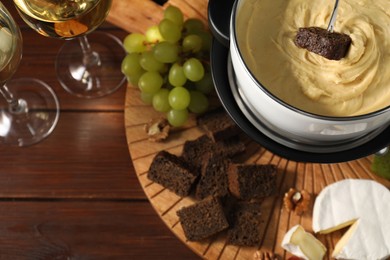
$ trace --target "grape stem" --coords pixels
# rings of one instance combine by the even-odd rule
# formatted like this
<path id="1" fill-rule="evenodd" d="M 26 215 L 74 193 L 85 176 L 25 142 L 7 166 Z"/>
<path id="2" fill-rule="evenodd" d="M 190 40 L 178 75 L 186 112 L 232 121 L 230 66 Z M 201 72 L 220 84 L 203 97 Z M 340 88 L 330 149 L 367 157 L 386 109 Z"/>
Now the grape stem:
<path id="1" fill-rule="evenodd" d="M 181 52 L 179 53 L 180 61 L 178 63 L 182 65 L 187 60 L 192 57 L 193 57 L 194 53 L 190 52 Z M 210 63 L 209 60 L 202 56 L 203 57 L 197 57 L 198 60 L 202 62 L 202 64 L 206 64 L 208 65 Z"/>
<path id="2" fill-rule="evenodd" d="M 156 40 L 158 41 L 152 42 L 143 41 L 142 44 L 147 47 L 152 47 L 160 42 L 161 41 Z"/>

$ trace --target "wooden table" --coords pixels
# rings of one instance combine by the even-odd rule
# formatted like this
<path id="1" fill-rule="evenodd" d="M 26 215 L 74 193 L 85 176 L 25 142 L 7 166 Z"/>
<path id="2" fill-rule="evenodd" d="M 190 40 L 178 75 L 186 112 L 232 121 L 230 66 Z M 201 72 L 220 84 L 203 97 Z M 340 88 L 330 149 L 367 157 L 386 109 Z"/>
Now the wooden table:
<path id="1" fill-rule="evenodd" d="M 130 118 L 140 119 L 128 111 L 138 105 L 130 102 L 131 91 L 126 92 L 125 84 L 116 92 L 106 97 L 89 100 L 77 98 L 69 94 L 61 87 L 56 78 L 54 63 L 58 51 L 64 42 L 40 36 L 26 25 L 17 14 L 11 0 L 3 1 L 20 25 L 24 40 L 24 56 L 15 77 L 36 77 L 46 82 L 53 88 L 60 100 L 61 112 L 58 124 L 53 133 L 42 142 L 30 147 L 22 148 L 0 145 L 0 259 L 190 259 L 200 259 L 186 244 L 190 244 L 177 238 L 164 222 L 170 214 L 160 217 L 162 207 L 156 207 L 159 201 L 168 201 L 162 191 L 163 196 L 151 196 L 154 186 L 142 184 L 152 200 L 148 200 L 137 176 L 140 166 L 144 157 L 130 156 L 129 149 L 134 142 L 133 138 L 126 138 L 124 111 L 126 102 L 126 123 Z M 373 178 L 390 188 L 390 182 L 373 175 L 368 169 L 371 163 L 370 158 L 339 164 L 327 165 L 298 163 L 285 160 L 263 149 L 261 153 L 252 155 L 256 162 L 271 162 L 280 166 L 284 173 L 278 177 L 278 194 L 266 201 L 265 216 L 273 222 L 264 222 L 266 226 L 264 248 L 271 248 L 280 244 L 282 237 L 290 226 L 302 222 L 310 227 L 310 214 L 299 217 L 282 210 L 282 195 L 291 187 L 305 188 L 316 194 L 326 185 L 343 178 Z M 115 12 L 121 14 L 109 16 L 110 21 L 128 30 L 126 31 L 107 22 L 97 30 L 110 33 L 122 39 L 131 31 L 142 31 L 150 24 L 161 18 L 161 7 L 150 7 L 150 0 L 116 0 Z M 240 255 L 240 259 L 252 259 L 253 252 L 227 247 L 217 239 L 212 251 L 207 243 L 192 244 L 194 250 L 212 259 L 217 255 L 222 259 L 233 259 Z M 206 20 L 207 1 L 169 0 L 168 3 L 181 4 L 188 14 Z M 132 8 L 132 4 L 146 5 L 146 8 L 135 8 L 133 14 L 143 21 L 141 26 L 129 16 L 126 8 Z M 332 237 L 321 237 L 331 248 L 336 240 Z M 278 247 L 278 253 L 287 259 L 290 255 Z M 163 212 L 171 211 L 181 203 L 175 203 Z M 140 149 L 144 143 L 138 141 L 135 150 Z M 148 151 L 158 151 L 148 143 Z M 201 8 L 194 8 L 193 3 L 197 3 Z M 223 255 L 218 254 L 222 245 Z M 127 127 L 128 135 L 133 132 Z M 127 17 L 128 23 L 120 17 Z"/>
<path id="2" fill-rule="evenodd" d="M 2 1 L 20 24 L 24 40 L 24 50 L 23 59 L 15 77 L 36 77 L 50 84 L 60 99 L 61 115 L 57 126 L 52 134 L 43 142 L 27 148 L 0 146 L 0 259 L 199 259 L 196 255 L 179 240 L 174 235 L 157 215 L 147 199 L 134 172 L 126 141 L 124 125 L 124 111 L 125 85 L 113 94 L 99 99 L 87 100 L 75 97 L 65 92 L 57 81 L 54 68 L 54 61 L 63 41 L 42 37 L 25 25 L 18 15 L 11 0 Z M 97 30 L 112 33 L 122 40 L 128 33 L 107 23 Z"/>

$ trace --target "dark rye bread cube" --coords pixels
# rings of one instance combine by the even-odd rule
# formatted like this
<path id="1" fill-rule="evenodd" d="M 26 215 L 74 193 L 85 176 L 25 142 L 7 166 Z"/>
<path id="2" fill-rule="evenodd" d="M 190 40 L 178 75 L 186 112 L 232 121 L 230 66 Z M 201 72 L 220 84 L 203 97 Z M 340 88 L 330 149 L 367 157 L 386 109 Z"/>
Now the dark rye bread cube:
<path id="1" fill-rule="evenodd" d="M 153 160 L 148 172 L 147 177 L 151 180 L 172 191 L 178 195 L 183 197 L 189 195 L 192 188 L 197 178 L 197 174 L 190 170 L 189 166 L 179 157 L 166 151 L 161 151 L 156 154 Z"/>
<path id="2" fill-rule="evenodd" d="M 245 200 L 260 199 L 268 196 L 272 194 L 276 188 L 276 178 L 277 168 L 275 165 L 269 164 L 264 165 L 258 164 L 230 164 L 228 171 L 229 191 L 236 197 L 240 199 Z"/>
<path id="3" fill-rule="evenodd" d="M 257 246 L 260 244 L 262 236 L 260 228 L 261 221 L 260 203 L 239 202 L 233 209 L 230 214 L 228 218 L 230 226 L 227 233 L 227 243 L 239 246 Z"/>
<path id="4" fill-rule="evenodd" d="M 229 159 L 211 154 L 207 153 L 209 154 L 205 154 L 202 164 L 200 179 L 196 187 L 195 195 L 197 199 L 203 199 L 209 196 L 218 196 L 222 197 L 229 194 L 228 183 L 227 171 L 230 164 L 231 163 Z"/>
<path id="5" fill-rule="evenodd" d="M 223 140 L 238 135 L 241 131 L 239 127 L 236 124 L 230 117 L 222 107 L 220 107 L 209 111 L 202 115 L 197 117 L 197 125 L 201 127 L 212 140 L 217 141 Z"/>
<path id="6" fill-rule="evenodd" d="M 334 32 L 330 32 L 325 29 L 317 27 L 307 27 L 305 28 L 299 28 L 296 36 L 293 42 L 299 47 L 304 48 L 312 52 L 320 55 L 328 59 L 333 60 L 339 60 L 345 57 L 352 42 L 350 36 L 345 34 Z"/>
<path id="7" fill-rule="evenodd" d="M 194 140 L 190 140 L 185 142 L 183 148 L 182 154 L 182 158 L 191 166 L 194 171 L 200 172 L 205 153 L 212 153 L 216 156 L 218 156 L 230 158 L 236 155 L 245 151 L 245 144 L 238 139 L 240 138 L 232 138 L 223 141 L 215 142 L 207 135 L 203 135 L 198 138 Z"/>
<path id="8" fill-rule="evenodd" d="M 209 197 L 192 205 L 182 208 L 176 212 L 178 216 L 186 238 L 190 241 L 198 241 L 212 236 L 228 228 L 228 222 L 219 199 L 215 197 Z"/>

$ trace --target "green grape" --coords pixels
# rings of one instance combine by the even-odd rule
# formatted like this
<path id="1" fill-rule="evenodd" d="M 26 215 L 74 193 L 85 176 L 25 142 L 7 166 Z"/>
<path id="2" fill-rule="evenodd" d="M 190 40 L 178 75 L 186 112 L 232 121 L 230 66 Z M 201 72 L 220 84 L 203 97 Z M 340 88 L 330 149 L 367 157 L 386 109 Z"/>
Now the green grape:
<path id="1" fill-rule="evenodd" d="M 147 29 L 145 33 L 146 41 L 150 43 L 155 43 L 163 41 L 163 38 L 161 34 L 160 33 L 159 29 L 157 25 L 153 25 Z"/>
<path id="2" fill-rule="evenodd" d="M 138 33 L 131 33 L 124 39 L 123 43 L 125 50 L 129 53 L 140 53 L 146 50 L 147 48 L 145 44 L 146 40 L 146 39 L 145 35 Z"/>
<path id="3" fill-rule="evenodd" d="M 121 66 L 121 70 L 123 74 L 127 76 L 131 76 L 137 74 L 144 70 L 142 68 L 140 65 L 140 54 L 136 53 L 131 53 L 127 55 L 126 56 L 122 61 Z"/>
<path id="4" fill-rule="evenodd" d="M 174 87 L 169 93 L 168 100 L 171 107 L 176 110 L 181 110 L 187 108 L 190 102 L 190 94 L 188 90 L 186 88 L 182 87 Z"/>
<path id="5" fill-rule="evenodd" d="M 163 79 L 161 75 L 157 72 L 149 72 L 147 71 L 139 78 L 138 85 L 141 91 L 144 92 L 151 94 L 153 94 L 157 92 L 161 87 L 163 84 Z"/>
<path id="6" fill-rule="evenodd" d="M 168 65 L 168 64 L 163 63 L 163 66 L 159 71 L 161 75 L 164 75 L 169 73 L 169 69 L 170 69 Z"/>
<path id="7" fill-rule="evenodd" d="M 189 58 L 183 65 L 184 73 L 186 77 L 190 80 L 195 82 L 200 80 L 203 78 L 204 74 L 204 68 L 202 64 L 198 59 L 194 58 Z"/>
<path id="8" fill-rule="evenodd" d="M 184 37 L 182 45 L 182 50 L 185 52 L 197 52 L 201 50 L 202 46 L 202 38 L 199 36 L 195 34 L 191 34 Z"/>
<path id="9" fill-rule="evenodd" d="M 183 25 L 183 15 L 182 11 L 178 8 L 174 6 L 171 5 L 167 7 L 164 12 L 164 18 L 170 20 L 180 27 Z"/>
<path id="10" fill-rule="evenodd" d="M 171 109 L 167 114 L 167 119 L 170 124 L 171 125 L 175 127 L 179 127 L 185 124 L 188 119 L 188 111 L 187 109 L 179 110 Z"/>
<path id="11" fill-rule="evenodd" d="M 127 79 L 128 86 L 135 88 L 138 88 L 138 85 L 133 83 L 132 79 L 128 76 L 126 76 L 126 81 Z"/>
<path id="12" fill-rule="evenodd" d="M 152 105 L 152 102 L 154 94 L 152 94 L 144 92 L 140 92 L 140 97 L 144 104 L 148 105 Z"/>
<path id="13" fill-rule="evenodd" d="M 206 31 L 202 30 L 200 30 L 195 33 L 195 34 L 199 36 L 202 40 L 202 43 L 201 50 L 206 51 L 210 51 L 212 42 L 212 37 L 210 33 Z"/>
<path id="14" fill-rule="evenodd" d="M 198 114 L 202 113 L 206 111 L 209 105 L 208 98 L 202 92 L 198 91 L 190 91 L 190 102 L 188 108 L 191 112 Z"/>
<path id="15" fill-rule="evenodd" d="M 189 18 L 191 19 L 187 19 L 184 23 L 183 26 L 185 30 L 186 35 L 192 34 L 202 30 L 204 30 L 204 26 L 202 21 L 196 18 Z"/>
<path id="16" fill-rule="evenodd" d="M 155 110 L 161 112 L 168 112 L 171 108 L 169 104 L 168 98 L 170 90 L 169 92 L 169 90 L 165 88 L 162 88 L 156 92 L 153 96 L 153 98 L 152 103 Z"/>
<path id="17" fill-rule="evenodd" d="M 179 26 L 170 20 L 166 19 L 164 19 L 159 23 L 158 27 L 161 34 L 164 39 L 165 40 L 172 43 L 175 43 L 179 41 L 181 37 L 181 30 Z"/>
<path id="18" fill-rule="evenodd" d="M 163 70 L 164 66 L 164 63 L 161 62 L 155 59 L 155 58 L 152 51 L 146 51 L 142 53 L 139 62 L 140 66 L 147 71 L 159 71 Z"/>
<path id="19" fill-rule="evenodd" d="M 177 63 L 176 63 L 172 65 L 169 71 L 168 79 L 170 84 L 173 86 L 177 87 L 181 87 L 182 86 L 186 83 L 187 79 L 184 73 L 183 67 Z"/>
<path id="20" fill-rule="evenodd" d="M 205 94 L 210 94 L 214 89 L 214 84 L 212 78 L 211 73 L 207 72 L 208 73 L 205 73 L 203 78 L 195 83 L 196 89 L 201 92 Z"/>
<path id="21" fill-rule="evenodd" d="M 129 76 L 127 76 L 127 79 L 130 84 L 138 87 L 139 78 L 146 72 L 143 70 L 142 70 L 138 72 Z"/>
<path id="22" fill-rule="evenodd" d="M 179 50 L 177 45 L 169 42 L 164 41 L 156 44 L 153 49 L 153 53 L 155 58 L 159 61 L 165 63 L 172 63 L 177 61 L 178 60 L 178 56 Z"/>

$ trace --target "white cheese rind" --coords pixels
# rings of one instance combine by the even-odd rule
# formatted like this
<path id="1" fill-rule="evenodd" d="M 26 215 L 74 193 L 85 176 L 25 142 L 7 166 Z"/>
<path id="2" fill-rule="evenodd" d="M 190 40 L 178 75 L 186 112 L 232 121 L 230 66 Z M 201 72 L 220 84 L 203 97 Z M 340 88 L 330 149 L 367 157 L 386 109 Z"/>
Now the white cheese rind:
<path id="1" fill-rule="evenodd" d="M 306 232 L 301 225 L 296 225 L 289 230 L 285 235 L 282 242 L 282 247 L 294 255 L 299 257 L 305 260 L 315 260 L 313 259 L 319 260 L 323 259 L 326 252 L 325 246 L 311 234 Z"/>
<path id="2" fill-rule="evenodd" d="M 357 222 L 354 227 L 355 229 L 348 233 L 349 238 L 341 239 L 336 246 L 339 250 L 334 252 L 333 255 L 336 259 L 363 259 L 368 260 L 385 259 L 390 256 L 390 192 L 386 187 L 372 180 L 360 180 L 349 179 L 340 181 L 325 187 L 317 197 L 314 205 L 313 214 L 313 228 L 314 232 L 327 233 L 340 229 L 347 223 L 351 224 Z"/>
<path id="3" fill-rule="evenodd" d="M 299 257 L 305 260 L 309 260 L 301 250 L 299 246 L 294 244 L 290 242 L 291 240 L 291 238 L 294 233 L 299 226 L 297 225 L 296 225 L 287 232 L 284 237 L 282 243 L 282 247 L 286 250 L 294 255 Z"/>

